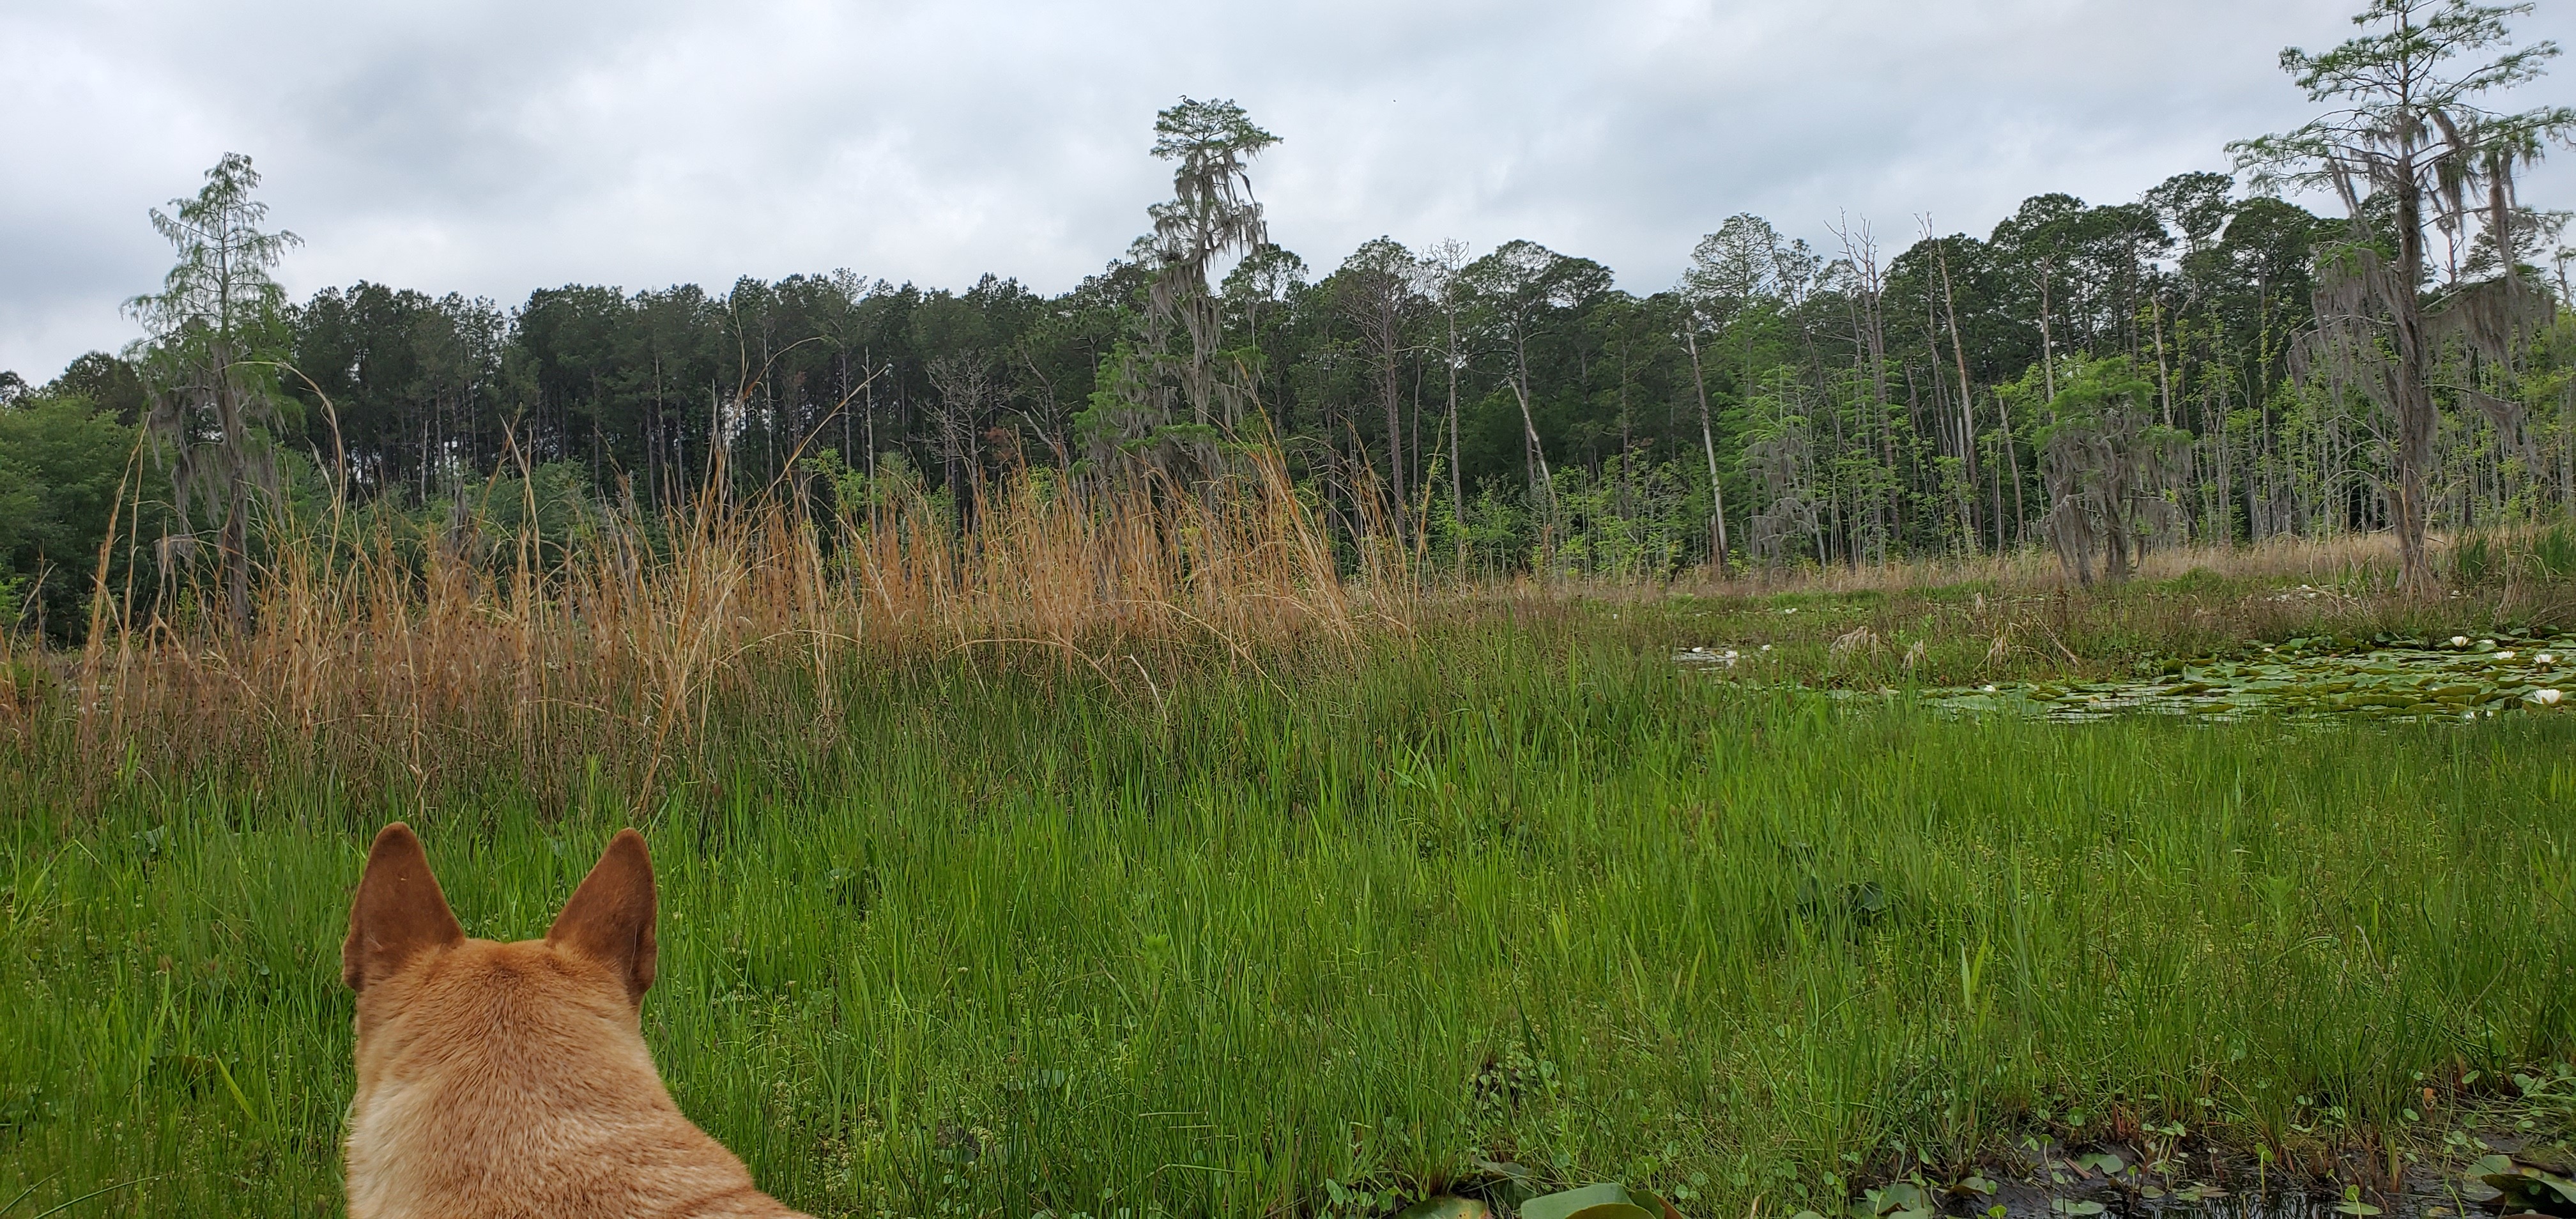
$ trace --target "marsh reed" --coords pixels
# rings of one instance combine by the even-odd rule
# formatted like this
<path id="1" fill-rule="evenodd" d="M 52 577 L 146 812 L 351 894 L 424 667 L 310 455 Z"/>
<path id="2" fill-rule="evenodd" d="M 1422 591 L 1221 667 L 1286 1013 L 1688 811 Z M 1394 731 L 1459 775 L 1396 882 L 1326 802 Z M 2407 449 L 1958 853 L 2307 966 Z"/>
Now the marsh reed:
<path id="1" fill-rule="evenodd" d="M 585 767 L 618 775 L 638 802 L 695 768 L 718 705 L 827 740 L 838 716 L 842 669 L 966 653 L 983 663 L 1050 667 L 1159 700 L 1175 665 L 1200 659 L 1258 670 L 1259 654 L 1286 644 L 1342 645 L 1398 604 L 1384 595 L 1363 606 L 1339 573 L 1332 543 L 1275 458 L 1254 452 L 1231 475 L 1191 487 L 1151 479 L 1118 488 L 1021 477 L 972 502 L 961 523 L 953 505 L 898 482 L 856 503 L 826 509 L 779 490 L 739 500 L 711 495 L 667 514 L 593 503 L 550 536 L 525 478 L 516 521 L 498 521 L 489 501 L 434 530 L 386 512 L 271 513 L 249 629 L 231 629 L 185 587 L 155 599 L 101 586 L 85 646 L 72 653 L 9 640 L 12 681 L 0 690 L 0 733 L 27 750 L 71 749 L 100 780 L 141 767 L 176 775 L 204 767 L 292 768 L 423 792 L 445 776 L 511 774 L 538 791 Z"/>
<path id="2" fill-rule="evenodd" d="M 1035 669 L 1161 706 L 1182 676 L 1212 667 L 1251 679 L 1382 636 L 1400 638 L 1690 593 L 1737 622 L 1651 628 L 1688 644 L 1761 632 L 1789 661 L 1814 642 L 1811 683 L 1971 680 L 2127 663 L 2157 647 L 2194 649 L 2306 627 L 2371 630 L 2457 616 L 2461 604 L 2420 604 L 2396 591 L 2394 544 L 2384 536 L 2153 551 L 2130 583 L 2076 591 L 2041 552 L 1865 569 L 1678 571 L 1652 581 L 1603 582 L 1550 574 L 1476 578 L 1367 515 L 1340 514 L 1293 480 L 1276 449 L 1246 446 L 1219 477 L 1188 484 L 1149 474 L 1118 480 L 1026 469 L 955 499 L 898 476 L 822 496 L 807 479 L 655 513 L 587 492 L 549 509 L 526 466 L 459 497 L 444 521 L 375 507 L 269 505 L 247 628 L 228 623 L 183 577 L 157 590 L 100 581 L 83 646 L 54 650 L 27 636 L 1 637 L 0 742 L 85 786 L 214 771 L 293 776 L 421 805 L 441 785 L 512 786 L 556 804 L 606 791 L 636 811 L 709 774 L 710 751 L 814 752 L 838 740 L 855 670 L 932 663 Z M 1763 604 L 1779 596 L 1880 598 L 1793 623 L 1926 644 L 1869 658 L 1828 652 Z M 2563 617 L 2563 580 L 2518 583 L 2509 577 L 2477 597 L 2477 612 Z M 1642 625 L 1567 623 L 1568 637 L 1604 628 L 1653 651 Z M 2271 589 L 2294 578 L 2337 590 L 2320 604 Z"/>

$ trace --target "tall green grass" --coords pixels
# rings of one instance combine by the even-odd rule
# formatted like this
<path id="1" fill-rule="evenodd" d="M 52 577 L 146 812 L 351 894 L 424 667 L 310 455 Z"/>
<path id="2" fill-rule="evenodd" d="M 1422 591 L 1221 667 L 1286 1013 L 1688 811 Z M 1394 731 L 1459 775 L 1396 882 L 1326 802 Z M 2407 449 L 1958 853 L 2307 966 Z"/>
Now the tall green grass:
<path id="1" fill-rule="evenodd" d="M 2437 1130 L 2502 1071 L 2576 1048 L 2576 717 L 2396 728 L 1952 721 L 1889 700 L 1762 693 L 1675 671 L 1657 653 L 1486 625 L 1320 662 L 1114 688 L 1082 671 L 951 658 L 855 665 L 836 676 L 838 732 L 736 725 L 708 783 L 661 790 L 645 820 L 664 892 L 660 969 L 644 1025 L 678 1101 L 785 1200 L 820 1214 L 1365 1214 L 1512 1162 L 1549 1181 L 1618 1178 L 1663 1190 L 1691 1214 L 1843 1207 L 1851 1182 L 1908 1162 L 1960 1169 L 2035 1132 L 2083 1142 L 2182 1126 L 2185 1157 L 2260 1143 L 2286 1150 Z M 117 771 L 86 807 L 58 763 L 24 754 L 0 765 L 0 1200 L 34 1184 L 33 1209 L 133 1180 L 69 1214 L 305 1215 L 335 1212 L 351 1021 L 335 955 L 367 834 L 397 814 L 419 825 L 455 909 L 474 935 L 537 936 L 629 806 L 614 779 L 567 757 L 571 794 L 406 807 L 306 770 Z"/>

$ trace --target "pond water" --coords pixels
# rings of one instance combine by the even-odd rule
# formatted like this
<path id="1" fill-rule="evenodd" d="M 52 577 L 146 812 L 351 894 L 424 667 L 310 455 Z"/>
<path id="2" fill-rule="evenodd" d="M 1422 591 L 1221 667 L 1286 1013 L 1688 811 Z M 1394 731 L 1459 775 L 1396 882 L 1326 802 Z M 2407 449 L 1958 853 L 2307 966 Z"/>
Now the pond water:
<path id="1" fill-rule="evenodd" d="M 1964 714 L 2010 714 L 2065 721 L 2095 720 L 2126 714 L 2160 714 L 2217 719 L 2264 716 L 2412 721 L 2457 720 L 2531 713 L 2576 713 L 2576 635 L 2524 634 L 2424 638 L 2304 637 L 2234 655 L 2165 662 L 2149 675 L 2116 680 L 2011 682 L 1924 690 L 1920 696 L 1933 707 Z M 1735 668 L 1743 650 L 1701 649 L 1676 655 L 1681 663 L 1718 670 Z"/>
<path id="2" fill-rule="evenodd" d="M 2338 1190 L 2326 1179 L 2295 1180 L 2246 1171 L 2252 1165 L 2236 1164 L 2230 1172 L 2232 1190 L 2172 1175 L 2178 1164 L 2138 1164 L 2133 1146 L 2071 1154 L 2051 1143 L 2038 1158 L 2016 1155 L 2015 1174 L 1995 1180 L 1976 1175 L 1946 1189 L 1917 1177 L 1868 1191 L 1852 1213 L 1879 1219 L 2373 1219 L 2555 1219 L 2576 1215 L 2576 1180 L 2502 1153 L 2491 1153 L 2467 1165 L 2426 1161 L 2409 1166 L 2395 1190 L 2346 1184 Z M 2517 1136 L 2497 1134 L 2504 1145 L 2522 1146 Z M 2336 1174 L 2347 1181 L 2373 1173 L 2376 1164 L 2356 1175 Z M 2556 1162 L 2564 1156 L 2553 1152 L 2541 1157 Z"/>
<path id="3" fill-rule="evenodd" d="M 2348 717 L 2399 721 L 2460 720 L 2523 712 L 2576 711 L 2565 695 L 2576 686 L 2576 637 L 2523 636 L 2369 641 L 2300 638 L 2239 657 L 2169 662 L 2155 676 L 2104 682 L 2031 682 L 1928 691 L 1931 704 L 1956 711 L 2018 713 L 2060 720 L 2089 720 L 2134 712 L 2234 719 L 2247 716 Z"/>

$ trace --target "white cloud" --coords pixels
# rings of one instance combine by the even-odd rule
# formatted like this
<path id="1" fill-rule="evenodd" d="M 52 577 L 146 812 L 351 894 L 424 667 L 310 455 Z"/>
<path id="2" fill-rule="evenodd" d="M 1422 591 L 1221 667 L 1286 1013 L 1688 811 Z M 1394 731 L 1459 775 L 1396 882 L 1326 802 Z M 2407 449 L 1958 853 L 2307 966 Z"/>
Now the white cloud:
<path id="1" fill-rule="evenodd" d="M 2284 42 L 2321 47 L 2345 36 L 2349 0 L 1900 0 L 1560 3 L 1361 0 L 1220 7 L 1159 3 L 511 3 L 369 6 L 317 3 L 31 5 L 0 9 L 0 165 L 0 363 L 41 379 L 80 351 L 133 337 L 115 302 L 155 285 L 168 257 L 142 211 L 194 186 L 222 151 L 253 154 L 276 222 L 308 239 L 281 273 L 296 293 L 360 278 L 517 301 L 531 288 L 578 281 L 643 286 L 835 268 L 960 287 L 988 269 L 1058 291 L 1122 251 L 1169 179 L 1145 153 L 1153 111 L 1182 94 L 1235 97 L 1286 141 L 1257 167 L 1277 238 L 1322 268 L 1379 232 L 1417 243 L 1452 234 L 1484 246 L 1521 235 L 1607 262 L 1642 291 L 1670 282 L 1696 237 L 1740 210 L 1816 239 L 1846 210 L 1900 246 L 1926 211 L 1943 230 L 1982 232 L 2028 194 L 2061 189 L 2095 200 L 2127 199 L 2175 171 L 2224 167 L 2223 141 L 2296 124 L 2309 107 L 2272 62 Z M 2534 203 L 2568 203 L 2576 153 L 2530 180 Z M 2576 40 L 2576 17 L 2552 7 L 2522 21 L 2524 37 Z"/>

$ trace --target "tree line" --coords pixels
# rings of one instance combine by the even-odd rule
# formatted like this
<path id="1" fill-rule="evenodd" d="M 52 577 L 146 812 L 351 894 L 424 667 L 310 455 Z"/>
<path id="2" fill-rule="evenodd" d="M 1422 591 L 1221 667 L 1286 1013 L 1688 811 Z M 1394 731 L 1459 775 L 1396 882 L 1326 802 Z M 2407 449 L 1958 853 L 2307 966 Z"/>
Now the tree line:
<path id="1" fill-rule="evenodd" d="M 251 489 L 301 477 L 352 503 L 451 514 L 495 472 L 546 470 L 557 485 L 647 514 L 785 488 L 823 506 L 896 480 L 939 498 L 960 525 L 1013 479 L 1164 479 L 1177 488 L 1222 474 L 1235 447 L 1271 446 L 1345 542 L 1478 567 L 1655 576 L 1691 565 L 1858 565 L 2050 545 L 2078 578 L 2120 577 L 2148 546 L 2398 529 L 2415 579 L 2423 529 L 2472 529 L 2576 511 L 2576 317 L 2569 313 L 2567 214 L 2522 203 L 2512 173 L 2576 130 L 2576 111 L 2487 112 L 2476 97 L 2535 78 L 2554 45 L 2510 49 L 2510 6 L 2371 0 L 2359 39 L 2283 63 L 2330 111 L 2307 129 L 2233 145 L 2236 172 L 2181 173 L 2128 201 L 2037 194 L 1981 237 L 1915 221 L 1902 245 L 1864 219 L 1836 219 L 1820 247 L 1747 213 L 1716 223 L 1671 286 L 1640 294 L 1597 261 L 1520 239 L 1489 249 L 1379 237 L 1326 266 L 1270 243 L 1252 171 L 1273 137 L 1231 102 L 1186 100 L 1160 115 L 1153 152 L 1174 166 L 1174 190 L 1127 253 L 1060 295 L 991 274 L 963 289 L 897 284 L 851 271 L 641 290 L 581 284 L 536 291 L 516 305 L 363 282 L 288 302 L 268 275 L 294 239 L 265 230 L 248 159 L 228 156 L 198 196 L 154 217 L 182 255 L 168 284 L 132 307 L 150 335 L 120 355 L 90 353 L 41 390 L 0 379 L 0 538 L 23 581 L 82 570 L 108 492 L 89 491 L 112 462 L 69 455 L 143 435 L 165 489 L 155 527 L 216 557 L 239 610 Z M 2282 186 L 2331 187 L 2347 214 L 2323 217 L 2279 196 Z"/>

